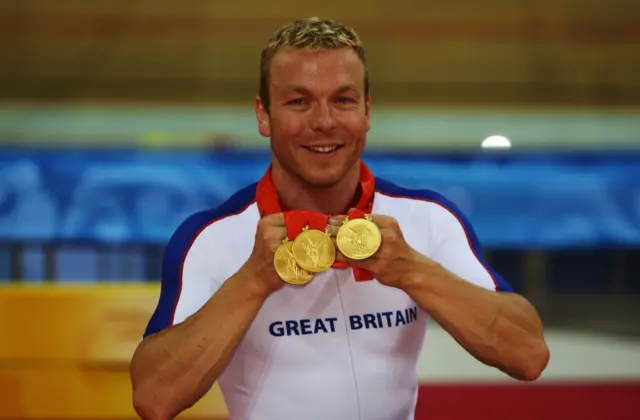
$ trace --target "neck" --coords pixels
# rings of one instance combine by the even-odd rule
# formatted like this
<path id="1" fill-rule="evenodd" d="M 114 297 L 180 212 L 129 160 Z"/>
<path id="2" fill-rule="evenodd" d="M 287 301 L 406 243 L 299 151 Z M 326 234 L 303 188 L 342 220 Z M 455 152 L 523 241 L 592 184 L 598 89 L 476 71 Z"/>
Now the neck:
<path id="1" fill-rule="evenodd" d="M 280 201 L 283 207 L 289 209 L 313 211 L 328 214 L 341 214 L 354 206 L 358 198 L 360 178 L 360 165 L 358 161 L 340 181 L 333 185 L 325 187 L 311 187 L 298 177 L 287 172 L 277 164 L 272 167 L 272 178 L 277 190 Z"/>

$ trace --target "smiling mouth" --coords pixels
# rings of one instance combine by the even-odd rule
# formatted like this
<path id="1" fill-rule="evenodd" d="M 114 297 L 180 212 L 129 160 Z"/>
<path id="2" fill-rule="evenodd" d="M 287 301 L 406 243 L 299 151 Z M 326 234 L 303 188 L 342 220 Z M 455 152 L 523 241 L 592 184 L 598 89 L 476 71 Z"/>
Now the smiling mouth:
<path id="1" fill-rule="evenodd" d="M 324 154 L 328 154 L 333 152 L 337 150 L 342 146 L 338 145 L 335 145 L 331 146 L 305 146 L 304 148 L 315 153 Z"/>

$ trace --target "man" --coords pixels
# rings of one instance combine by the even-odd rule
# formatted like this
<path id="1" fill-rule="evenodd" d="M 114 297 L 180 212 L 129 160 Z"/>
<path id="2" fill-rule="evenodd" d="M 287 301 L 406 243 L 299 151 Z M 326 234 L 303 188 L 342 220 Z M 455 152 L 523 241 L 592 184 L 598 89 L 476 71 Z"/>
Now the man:
<path id="1" fill-rule="evenodd" d="M 406 190 L 376 178 L 360 160 L 370 120 L 369 88 L 363 46 L 354 31 L 334 21 L 310 18 L 284 26 L 265 46 L 261 58 L 260 92 L 255 102 L 259 133 L 271 139 L 272 164 L 261 181 L 242 190 L 217 209 L 192 215 L 178 228 L 168 244 L 164 258 L 161 298 L 131 365 L 134 405 L 144 419 L 170 419 L 193 404 L 218 380 L 232 419 L 412 420 L 417 397 L 416 363 L 422 348 L 428 316 L 432 317 L 473 356 L 519 380 L 535 380 L 547 365 L 549 354 L 538 315 L 530 305 L 484 264 L 473 229 L 452 203 L 434 192 Z M 287 235 L 283 210 L 306 210 L 332 215 L 327 224 L 332 238 L 350 207 L 372 214 L 382 233 L 382 246 L 371 259 L 352 261 L 338 253 L 338 262 L 347 263 L 319 274 L 304 287 L 285 284 L 274 271 L 274 252 Z M 361 273 L 368 272 L 376 280 L 370 280 Z"/>

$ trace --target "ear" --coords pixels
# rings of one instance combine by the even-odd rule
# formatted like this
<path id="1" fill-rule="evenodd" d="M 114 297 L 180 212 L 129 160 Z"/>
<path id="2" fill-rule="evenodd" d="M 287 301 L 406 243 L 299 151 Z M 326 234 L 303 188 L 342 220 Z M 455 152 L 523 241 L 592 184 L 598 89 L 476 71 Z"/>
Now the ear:
<path id="1" fill-rule="evenodd" d="M 257 95 L 255 101 L 255 111 L 258 122 L 258 130 L 261 135 L 268 138 L 271 136 L 270 121 L 269 114 L 266 108 L 259 95 Z"/>
<path id="2" fill-rule="evenodd" d="M 365 102 L 365 106 L 366 126 L 366 132 L 369 132 L 370 128 L 370 97 L 371 99 L 370 93 L 366 96 Z"/>

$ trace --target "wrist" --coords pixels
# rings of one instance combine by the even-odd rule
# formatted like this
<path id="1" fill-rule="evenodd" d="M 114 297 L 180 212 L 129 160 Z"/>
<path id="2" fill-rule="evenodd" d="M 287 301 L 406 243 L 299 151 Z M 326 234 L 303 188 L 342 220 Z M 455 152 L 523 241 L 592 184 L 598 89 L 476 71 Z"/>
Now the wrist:
<path id="1" fill-rule="evenodd" d="M 439 264 L 428 258 L 420 255 L 412 262 L 406 274 L 403 276 L 400 288 L 406 292 L 427 287 L 431 279 L 435 278 L 437 274 L 442 268 Z"/>
<path id="2" fill-rule="evenodd" d="M 270 283 L 266 281 L 261 277 L 260 270 L 255 269 L 251 264 L 245 264 L 237 273 L 238 276 L 249 297 L 263 300 L 267 298 L 270 294 L 276 290 Z"/>

